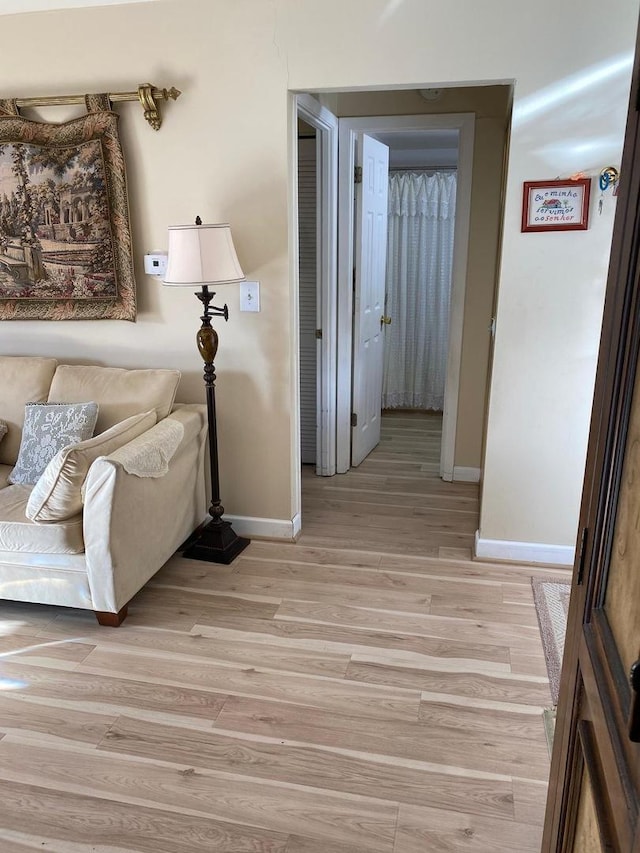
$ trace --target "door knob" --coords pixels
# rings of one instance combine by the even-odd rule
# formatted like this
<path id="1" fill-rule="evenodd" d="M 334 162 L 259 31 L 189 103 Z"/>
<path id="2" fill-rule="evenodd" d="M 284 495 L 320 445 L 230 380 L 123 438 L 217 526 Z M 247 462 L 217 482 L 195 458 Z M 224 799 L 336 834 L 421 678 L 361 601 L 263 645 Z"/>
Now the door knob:
<path id="1" fill-rule="evenodd" d="M 384 315 L 382 315 L 380 319 L 380 325 L 382 326 L 383 324 L 387 325 L 391 324 L 392 320 L 392 318 L 388 316 Z"/>

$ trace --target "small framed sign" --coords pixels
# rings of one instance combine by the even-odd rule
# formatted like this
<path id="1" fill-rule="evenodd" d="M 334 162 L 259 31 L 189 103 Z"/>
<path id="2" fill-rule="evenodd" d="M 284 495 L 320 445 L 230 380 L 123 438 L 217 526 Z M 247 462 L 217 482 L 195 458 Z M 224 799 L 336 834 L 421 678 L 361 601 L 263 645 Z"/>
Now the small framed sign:
<path id="1" fill-rule="evenodd" d="M 523 195 L 522 232 L 564 231 L 569 230 L 586 230 L 588 226 L 589 203 L 591 178 L 581 178 L 576 180 L 554 180 L 525 182 Z"/>

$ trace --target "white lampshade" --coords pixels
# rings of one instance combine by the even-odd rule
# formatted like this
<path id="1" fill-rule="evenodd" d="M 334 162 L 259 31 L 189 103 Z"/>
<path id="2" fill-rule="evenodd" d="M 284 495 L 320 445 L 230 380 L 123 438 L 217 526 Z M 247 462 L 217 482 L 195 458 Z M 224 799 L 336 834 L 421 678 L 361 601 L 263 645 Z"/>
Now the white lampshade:
<path id="1" fill-rule="evenodd" d="M 199 225 L 175 226 L 169 227 L 169 243 L 167 268 L 163 283 L 167 285 L 185 286 L 232 283 L 244 280 L 244 274 L 239 263 L 232 239 L 229 224 L 201 224 Z"/>

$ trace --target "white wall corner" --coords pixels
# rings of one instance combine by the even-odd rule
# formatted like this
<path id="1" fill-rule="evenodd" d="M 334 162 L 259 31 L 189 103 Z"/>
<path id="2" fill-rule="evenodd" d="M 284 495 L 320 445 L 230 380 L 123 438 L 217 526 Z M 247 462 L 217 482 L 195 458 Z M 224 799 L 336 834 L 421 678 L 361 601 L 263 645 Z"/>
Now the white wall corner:
<path id="1" fill-rule="evenodd" d="M 252 517 L 225 514 L 224 519 L 231 522 L 236 535 L 258 539 L 273 539 L 294 542 L 299 535 L 301 528 L 301 517 L 299 513 L 289 520 Z"/>
<path id="2" fill-rule="evenodd" d="M 477 468 L 460 466 L 455 466 L 453 472 L 453 480 L 460 482 L 479 483 L 481 478 L 481 469 Z"/>
<path id="3" fill-rule="evenodd" d="M 496 560 L 515 563 L 528 563 L 561 566 L 573 566 L 575 555 L 575 547 L 556 545 L 480 538 L 480 531 L 476 531 L 475 537 L 474 558 L 480 560 Z"/>

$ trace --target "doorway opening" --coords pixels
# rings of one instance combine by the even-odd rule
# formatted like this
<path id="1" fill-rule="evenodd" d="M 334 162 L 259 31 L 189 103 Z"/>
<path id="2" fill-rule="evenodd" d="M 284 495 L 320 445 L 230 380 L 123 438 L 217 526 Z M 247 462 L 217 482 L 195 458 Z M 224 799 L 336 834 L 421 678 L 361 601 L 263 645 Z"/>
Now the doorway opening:
<path id="1" fill-rule="evenodd" d="M 455 88 L 442 90 L 329 93 L 302 96 L 307 111 L 311 102 L 334 117 L 330 140 L 311 136 L 299 140 L 298 154 L 314 137 L 316 159 L 327 144 L 338 146 L 337 235 L 335 292 L 319 272 L 316 281 L 316 312 L 324 317 L 316 327 L 316 378 L 327 384 L 324 402 L 320 407 L 316 423 L 323 419 L 334 438 L 334 464 L 322 465 L 316 453 L 316 474 L 346 473 L 353 466 L 353 436 L 361 416 L 355 404 L 357 379 L 354 363 L 355 338 L 354 311 L 359 295 L 353 288 L 359 272 L 358 251 L 354 238 L 357 216 L 357 146 L 365 134 L 389 148 L 390 181 L 407 172 L 430 178 L 435 175 L 454 175 L 456 214 L 448 324 L 442 446 L 439 467 L 442 480 L 480 481 L 492 337 L 492 321 L 497 270 L 505 155 L 510 120 L 511 86 L 502 85 Z M 382 303 L 372 302 L 368 311 L 385 334 L 407 324 L 392 316 L 387 270 Z M 299 213 L 312 194 L 299 183 Z M 301 421 L 302 441 L 314 427 Z M 322 365 L 325 352 L 333 357 L 333 364 Z M 315 249 L 327 251 L 319 234 Z M 307 396 L 314 380 L 307 376 Z M 383 396 L 380 392 L 378 413 L 383 409 Z M 332 311 L 328 313 L 326 300 L 333 300 Z M 405 406 L 409 408 L 423 408 L 423 404 Z M 298 118 L 307 120 L 298 107 Z M 316 440 L 323 441 L 321 428 Z M 299 123 L 300 137 L 305 128 Z M 300 312 L 302 318 L 302 286 Z"/>
<path id="2" fill-rule="evenodd" d="M 384 316 L 385 332 L 382 399 L 382 413 L 391 411 L 400 414 L 430 412 L 442 415 L 444 409 L 450 316 L 458 175 L 459 129 L 438 130 L 406 133 L 396 131 L 376 134 L 376 138 L 389 148 L 388 225 Z"/>
<path id="3" fill-rule="evenodd" d="M 442 439 L 439 461 L 440 476 L 445 480 L 462 479 L 479 481 L 479 465 L 472 476 L 454 477 L 455 455 L 466 283 L 467 279 L 475 118 L 471 113 L 458 114 L 345 118 L 340 122 L 340 189 L 344 194 L 341 210 L 347 210 L 346 221 L 351 221 L 349 205 L 353 208 L 357 225 L 360 204 L 365 192 L 351 194 L 347 179 L 352 171 L 351 151 L 358 153 L 354 143 L 362 136 L 388 140 L 390 162 L 413 163 L 417 167 L 428 165 L 430 156 L 455 165 L 457 189 L 453 198 L 454 214 L 450 229 L 450 265 L 447 271 L 448 280 L 441 284 L 434 280 L 434 264 L 424 263 L 417 286 L 426 291 L 438 287 L 447 291 L 445 349 L 441 354 Z M 357 338 L 355 326 L 368 309 L 366 302 L 359 301 L 365 270 L 358 264 L 359 250 L 365 234 L 358 234 L 357 227 L 341 242 L 338 262 L 339 308 L 344 315 L 354 315 L 354 336 L 351 342 L 343 332 L 338 338 L 339 366 L 348 363 L 348 350 L 354 351 L 351 387 L 345 372 L 338 374 L 338 424 L 347 421 L 341 408 L 350 393 L 356 418 L 360 422 L 360 389 L 371 377 L 357 365 L 357 355 L 363 355 L 367 340 Z M 399 219 L 390 210 L 388 219 L 392 226 L 385 241 L 387 253 L 380 297 L 386 301 L 399 284 L 406 288 L 407 282 L 403 271 L 413 263 L 416 256 L 428 256 L 432 247 L 418 246 L 418 237 L 424 241 L 434 236 L 421 234 L 423 223 L 430 227 L 441 212 L 432 215 L 434 184 L 453 178 L 439 169 L 430 169 L 429 185 L 432 196 L 425 205 L 424 216 L 415 216 L 414 223 L 418 227 L 414 246 L 400 246 L 401 257 L 393 265 L 394 241 L 394 223 L 401 221 L 404 230 L 413 202 L 406 205 Z M 350 459 L 345 439 L 338 429 L 338 471 L 360 463 L 362 456 L 358 422 L 351 432 Z M 409 337 L 416 329 L 416 318 L 396 315 L 396 327 L 384 329 L 383 351 L 387 354 L 399 327 Z M 415 369 L 418 359 L 427 356 L 433 338 L 420 329 L 422 352 L 414 354 L 413 363 L 405 365 L 409 373 Z M 353 293 L 344 285 L 352 264 L 355 269 L 355 286 Z M 447 136 L 451 150 L 430 154 L 430 150 L 443 143 Z M 393 317 L 386 312 L 380 315 L 384 323 L 393 322 Z M 370 411 L 362 426 L 367 429 L 374 415 Z M 365 451 L 376 445 L 372 436 L 365 446 Z M 423 371 L 423 380 L 431 382 L 431 372 Z M 418 322 L 426 324 L 428 319 L 423 315 Z M 428 367 L 437 370 L 438 365 L 432 363 Z M 366 396 L 372 407 L 371 394 Z"/>

